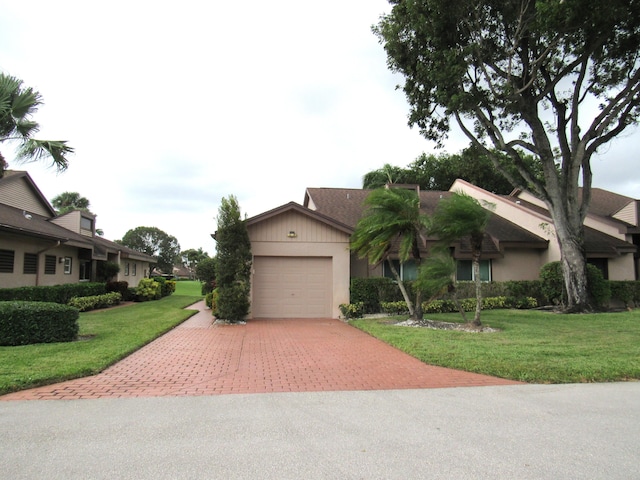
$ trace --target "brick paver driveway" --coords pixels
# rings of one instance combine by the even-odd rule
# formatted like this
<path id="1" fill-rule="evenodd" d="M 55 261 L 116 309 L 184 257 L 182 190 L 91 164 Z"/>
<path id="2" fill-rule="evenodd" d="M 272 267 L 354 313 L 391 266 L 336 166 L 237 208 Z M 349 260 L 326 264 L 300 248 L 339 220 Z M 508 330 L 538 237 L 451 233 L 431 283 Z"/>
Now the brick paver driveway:
<path id="1" fill-rule="evenodd" d="M 251 320 L 245 325 L 213 326 L 210 311 L 205 310 L 203 301 L 191 307 L 200 310 L 197 314 L 176 328 L 98 375 L 5 395 L 0 400 L 64 399 L 115 397 L 187 396 L 249 393 L 407 389 L 518 384 L 518 382 L 428 365 L 338 320 L 332 319 L 278 319 Z"/>

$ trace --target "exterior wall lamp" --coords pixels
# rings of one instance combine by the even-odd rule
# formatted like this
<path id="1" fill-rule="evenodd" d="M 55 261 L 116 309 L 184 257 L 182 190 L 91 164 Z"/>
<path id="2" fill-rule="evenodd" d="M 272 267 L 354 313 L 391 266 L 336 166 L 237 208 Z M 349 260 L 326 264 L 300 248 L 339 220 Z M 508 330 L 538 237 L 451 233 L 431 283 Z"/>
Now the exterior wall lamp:
<path id="1" fill-rule="evenodd" d="M 294 231 L 289 231 L 287 235 L 288 238 L 296 238 L 297 236 L 296 232 Z"/>

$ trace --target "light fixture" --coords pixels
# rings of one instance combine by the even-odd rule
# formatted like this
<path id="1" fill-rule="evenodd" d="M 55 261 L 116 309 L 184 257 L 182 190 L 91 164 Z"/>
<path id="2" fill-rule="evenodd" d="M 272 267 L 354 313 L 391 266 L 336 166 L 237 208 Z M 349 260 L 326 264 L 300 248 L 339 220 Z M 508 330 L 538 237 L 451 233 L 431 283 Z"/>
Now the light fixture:
<path id="1" fill-rule="evenodd" d="M 286 235 L 290 238 L 294 238 L 298 236 L 297 235 L 295 231 L 288 231 L 290 232 Z"/>
<path id="2" fill-rule="evenodd" d="M 23 211 L 22 213 L 23 215 L 27 220 L 31 220 L 32 219 L 32 215 L 24 210 Z"/>
<path id="3" fill-rule="evenodd" d="M 64 257 L 59 257 L 59 260 L 58 258 L 59 263 L 62 263 L 60 264 L 64 263 Z"/>

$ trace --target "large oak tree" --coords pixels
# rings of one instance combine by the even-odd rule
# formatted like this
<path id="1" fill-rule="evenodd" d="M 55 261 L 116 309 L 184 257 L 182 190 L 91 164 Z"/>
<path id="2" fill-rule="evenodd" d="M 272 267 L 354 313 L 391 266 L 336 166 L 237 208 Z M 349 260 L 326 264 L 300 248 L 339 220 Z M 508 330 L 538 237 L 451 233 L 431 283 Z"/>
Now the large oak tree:
<path id="1" fill-rule="evenodd" d="M 442 143 L 453 121 L 467 136 L 475 147 L 486 153 L 515 187 L 528 190 L 545 202 L 553 219 L 560 248 L 569 310 L 588 308 L 583 226 L 591 198 L 592 173 L 589 161 L 594 153 L 630 126 L 637 124 L 640 111 L 640 3 L 636 0 L 612 0 L 605 2 L 580 0 L 389 0 L 393 7 L 374 28 L 386 51 L 390 69 L 405 76 L 403 88 L 410 106 L 409 124 L 419 128 L 424 137 Z M 536 178 L 523 160 L 526 154 L 534 155 L 542 165 L 544 179 Z M 500 165 L 500 158 L 493 152 L 504 152 L 518 171 L 514 173 Z"/>

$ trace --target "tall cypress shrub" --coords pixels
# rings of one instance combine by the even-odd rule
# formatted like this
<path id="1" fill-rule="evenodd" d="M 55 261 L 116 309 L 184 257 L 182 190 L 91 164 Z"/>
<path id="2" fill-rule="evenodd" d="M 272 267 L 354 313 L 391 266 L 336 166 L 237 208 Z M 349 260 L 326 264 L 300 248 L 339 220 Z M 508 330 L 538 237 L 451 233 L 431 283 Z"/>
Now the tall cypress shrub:
<path id="1" fill-rule="evenodd" d="M 218 213 L 218 228 L 215 234 L 216 246 L 216 282 L 218 294 L 217 313 L 218 318 L 233 323 L 243 320 L 249 312 L 250 302 L 249 298 L 250 290 L 250 278 L 252 263 L 251 245 L 245 221 L 241 217 L 240 209 L 236 197 L 232 195 L 228 199 L 223 197 Z"/>

